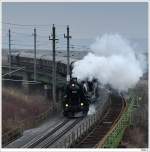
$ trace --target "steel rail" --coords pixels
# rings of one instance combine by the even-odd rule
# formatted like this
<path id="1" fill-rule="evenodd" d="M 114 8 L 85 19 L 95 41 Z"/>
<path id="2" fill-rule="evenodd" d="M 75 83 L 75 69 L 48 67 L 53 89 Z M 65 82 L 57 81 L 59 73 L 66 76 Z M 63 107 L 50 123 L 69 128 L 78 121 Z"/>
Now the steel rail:
<path id="1" fill-rule="evenodd" d="M 107 112 L 101 121 L 98 122 L 89 134 L 85 136 L 74 145 L 71 147 L 78 148 L 86 148 L 97 147 L 101 141 L 105 141 L 104 140 L 108 134 L 112 129 L 118 121 L 120 118 L 126 106 L 126 104 L 125 99 L 124 101 L 121 95 L 120 98 L 115 98 L 113 97 L 111 102 L 112 102 L 110 109 Z"/>
<path id="2" fill-rule="evenodd" d="M 46 139 L 46 143 L 45 141 L 42 146 L 39 148 L 48 148 L 54 144 L 55 143 L 69 131 L 83 119 L 84 118 L 79 118 L 77 119 L 65 129 L 59 134 L 56 136 L 54 136 L 54 137 L 47 140 Z"/>
<path id="3" fill-rule="evenodd" d="M 63 121 L 58 125 L 51 131 L 45 134 L 45 131 L 42 136 L 41 134 L 40 137 L 39 136 L 37 140 L 35 140 L 35 138 L 31 141 L 29 142 L 31 143 L 28 143 L 22 146 L 22 148 L 32 148 L 39 144 L 40 143 L 47 138 L 53 134 L 62 127 L 70 121 L 69 119 L 66 119 Z"/>
<path id="4" fill-rule="evenodd" d="M 110 129 L 101 141 L 97 144 L 96 144 L 95 148 L 99 148 L 102 147 L 102 146 L 105 142 L 108 137 L 115 128 L 117 124 L 117 123 L 121 117 L 121 116 L 127 109 L 127 104 L 123 97 L 124 96 L 121 96 L 123 103 L 122 101 L 122 105 L 121 112 L 119 114 L 117 118 L 114 122 L 111 128 Z"/>

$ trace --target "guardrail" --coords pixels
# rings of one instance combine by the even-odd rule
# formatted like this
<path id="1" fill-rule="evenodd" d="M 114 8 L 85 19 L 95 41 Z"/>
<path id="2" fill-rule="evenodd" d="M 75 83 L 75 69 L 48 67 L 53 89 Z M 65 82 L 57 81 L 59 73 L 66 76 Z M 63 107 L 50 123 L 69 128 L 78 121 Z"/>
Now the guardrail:
<path id="1" fill-rule="evenodd" d="M 96 148 L 114 148 L 118 147 L 119 144 L 123 136 L 125 130 L 127 126 L 131 125 L 132 123 L 132 113 L 136 107 L 138 102 L 143 98 L 136 96 L 136 97 L 132 95 L 131 95 L 129 99 L 128 100 L 128 107 L 126 108 L 125 109 L 122 114 L 121 118 L 119 120 L 112 128 L 103 139 L 103 140 L 99 142 L 96 146 Z"/>

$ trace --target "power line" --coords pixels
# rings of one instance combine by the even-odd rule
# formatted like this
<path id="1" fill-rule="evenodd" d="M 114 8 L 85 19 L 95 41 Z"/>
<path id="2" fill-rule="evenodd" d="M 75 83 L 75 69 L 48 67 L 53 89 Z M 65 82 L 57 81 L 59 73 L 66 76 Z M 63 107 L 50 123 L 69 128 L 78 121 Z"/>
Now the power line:
<path id="1" fill-rule="evenodd" d="M 24 26 L 22 27 L 27 26 L 52 26 L 52 24 L 19 24 L 7 22 L 2 22 L 2 24 L 10 25 L 17 26 Z"/>
<path id="2" fill-rule="evenodd" d="M 7 29 L 11 27 L 12 29 L 16 29 L 23 30 L 21 29 L 26 30 L 31 30 L 31 27 L 22 26 L 24 27 L 20 26 L 15 26 L 11 25 L 9 26 L 4 26 L 6 27 L 3 26 L 4 29 Z"/>
<path id="3" fill-rule="evenodd" d="M 41 35 L 37 34 L 38 37 L 41 37 L 48 38 L 48 34 L 47 36 L 45 35 Z"/>
<path id="4" fill-rule="evenodd" d="M 38 47 L 43 46 L 49 46 L 49 44 L 37 44 Z"/>
<path id="5" fill-rule="evenodd" d="M 33 47 L 33 45 L 28 44 L 30 45 L 26 44 L 15 44 L 15 43 L 12 45 L 18 46 L 22 46 Z"/>
<path id="6" fill-rule="evenodd" d="M 24 82 L 24 84 L 40 84 L 41 82 L 36 81 L 32 81 L 20 80 L 8 79 L 2 79 L 2 81 L 7 81 L 20 82 Z"/>
<path id="7" fill-rule="evenodd" d="M 27 26 L 32 27 L 39 27 L 37 26 L 46 27 L 44 26 L 49 27 L 53 25 L 54 24 L 22 24 L 14 23 L 6 22 L 2 22 L 2 24 L 15 26 L 26 27 L 26 26 L 29 27 Z M 56 24 L 54 25 L 61 26 L 65 27 L 67 25 L 58 24 Z"/>
<path id="8" fill-rule="evenodd" d="M 2 44 L 8 45 L 8 42 L 2 42 Z"/>
<path id="9" fill-rule="evenodd" d="M 14 42 L 19 42 L 20 45 L 22 43 L 25 44 L 24 41 L 24 39 L 20 39 L 20 36 L 19 39 L 15 39 Z M 22 38 L 24 38 L 23 36 Z"/>
<path id="10" fill-rule="evenodd" d="M 11 33 L 20 34 L 26 36 L 32 36 L 32 34 L 29 34 L 17 32 L 13 32 Z"/>
<path id="11" fill-rule="evenodd" d="M 38 30 L 42 31 L 47 33 L 49 30 L 49 28 L 45 29 L 42 29 L 37 27 Z"/>

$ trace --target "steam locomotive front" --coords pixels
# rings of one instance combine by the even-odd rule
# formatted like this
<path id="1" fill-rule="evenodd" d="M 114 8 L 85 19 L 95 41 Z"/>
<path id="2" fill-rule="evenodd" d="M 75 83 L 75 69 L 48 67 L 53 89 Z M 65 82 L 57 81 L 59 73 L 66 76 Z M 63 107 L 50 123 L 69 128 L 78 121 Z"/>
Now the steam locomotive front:
<path id="1" fill-rule="evenodd" d="M 81 85 L 77 83 L 77 78 L 72 78 L 70 82 L 67 86 L 66 90 L 66 94 L 65 96 L 63 105 L 64 113 L 65 116 L 70 115 L 74 116 L 75 113 L 79 112 L 83 112 L 83 114 L 87 114 L 87 113 L 89 109 L 89 104 L 85 96 Z"/>

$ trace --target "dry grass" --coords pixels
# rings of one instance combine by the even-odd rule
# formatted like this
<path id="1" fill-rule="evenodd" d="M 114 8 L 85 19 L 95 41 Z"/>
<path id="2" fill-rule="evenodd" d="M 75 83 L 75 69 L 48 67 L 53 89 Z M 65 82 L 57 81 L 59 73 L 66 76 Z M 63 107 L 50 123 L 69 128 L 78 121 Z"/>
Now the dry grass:
<path id="1" fill-rule="evenodd" d="M 125 133 L 122 141 L 122 145 L 123 145 L 128 148 L 147 148 L 148 146 L 148 84 L 147 80 L 142 80 L 136 87 L 136 94 L 139 96 L 143 96 L 143 98 L 139 104 L 139 105 L 133 113 L 133 122 L 132 127 L 128 127 L 125 131 Z"/>
<path id="2" fill-rule="evenodd" d="M 6 132 L 11 129 L 15 128 L 22 120 L 29 119 L 31 122 L 32 124 L 32 119 L 47 110 L 49 106 L 47 102 L 45 102 L 43 97 L 39 95 L 37 96 L 30 96 L 24 95 L 21 91 L 10 89 L 3 88 L 2 91 L 2 129 L 3 133 Z"/>
<path id="3" fill-rule="evenodd" d="M 144 131 L 145 132 L 142 128 L 138 127 L 134 128 L 130 127 L 131 128 L 128 128 L 125 130 L 125 134 L 123 138 L 122 145 L 123 145 L 127 148 L 145 148 L 147 147 L 145 141 L 145 135 Z"/>

